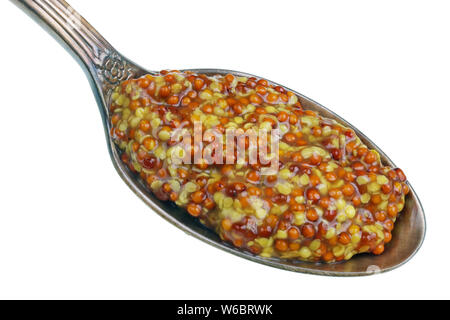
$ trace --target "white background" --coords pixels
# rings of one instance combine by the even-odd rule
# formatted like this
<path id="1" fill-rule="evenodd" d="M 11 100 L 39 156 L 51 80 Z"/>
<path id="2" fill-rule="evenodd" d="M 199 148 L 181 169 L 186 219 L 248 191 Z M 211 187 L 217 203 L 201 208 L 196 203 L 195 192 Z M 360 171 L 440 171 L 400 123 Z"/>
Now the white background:
<path id="1" fill-rule="evenodd" d="M 0 298 L 247 298 L 251 299 L 382 298 L 450 298 L 449 256 L 449 129 L 450 25 L 448 1 L 204 1 L 70 0 L 71 4 L 121 52 L 149 69 L 212 67 L 245 71 L 282 83 L 316 100 L 335 111 L 368 135 L 403 169 L 422 200 L 427 217 L 428 232 L 422 249 L 408 264 L 389 273 L 363 278 L 331 278 L 292 273 L 256 264 L 220 251 L 188 236 L 158 216 L 133 194 L 116 173 L 109 158 L 99 112 L 84 73 L 68 53 L 34 22 L 8 1 L 0 1 L 1 61 L 0 91 Z"/>

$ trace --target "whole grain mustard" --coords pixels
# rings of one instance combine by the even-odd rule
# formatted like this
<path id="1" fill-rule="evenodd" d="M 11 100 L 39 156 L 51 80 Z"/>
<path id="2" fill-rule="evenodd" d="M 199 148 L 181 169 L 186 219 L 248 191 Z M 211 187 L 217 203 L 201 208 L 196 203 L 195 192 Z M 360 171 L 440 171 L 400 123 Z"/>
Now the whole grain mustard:
<path id="1" fill-rule="evenodd" d="M 263 79 L 216 75 L 208 76 L 191 72 L 163 71 L 121 83 L 111 95 L 111 135 L 122 152 L 121 159 L 147 186 L 160 199 L 174 202 L 207 226 L 214 229 L 224 241 L 263 257 L 277 257 L 295 260 L 334 262 L 352 258 L 355 254 L 369 252 L 377 255 L 383 253 L 385 245 L 391 241 L 395 220 L 404 206 L 405 196 L 409 191 L 405 176 L 400 169 L 383 166 L 376 151 L 368 149 L 353 131 L 330 119 L 325 118 L 310 110 L 304 110 L 296 95 Z M 217 145 L 223 138 L 207 133 L 209 129 L 224 135 L 230 130 L 264 130 L 268 132 L 278 131 L 278 150 L 270 149 L 266 160 L 277 158 L 277 171 L 268 175 L 263 172 L 267 166 L 260 155 L 255 163 L 250 161 L 250 153 L 260 149 L 261 137 L 256 137 L 257 148 L 248 148 L 250 139 L 242 138 L 245 159 L 208 163 L 205 159 L 191 164 L 175 160 L 191 158 L 195 152 L 206 153 L 209 145 Z M 175 136 L 182 134 L 194 135 L 194 123 L 200 123 L 204 133 L 200 144 L 181 145 Z"/>

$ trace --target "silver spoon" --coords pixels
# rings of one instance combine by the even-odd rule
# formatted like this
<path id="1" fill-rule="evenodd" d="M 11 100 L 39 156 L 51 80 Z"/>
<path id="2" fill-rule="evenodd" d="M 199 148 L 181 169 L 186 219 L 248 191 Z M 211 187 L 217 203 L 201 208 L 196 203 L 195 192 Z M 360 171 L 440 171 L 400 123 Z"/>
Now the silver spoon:
<path id="1" fill-rule="evenodd" d="M 123 80 L 139 77 L 145 74 L 155 74 L 155 72 L 145 70 L 119 53 L 85 20 L 63 0 L 10 0 L 29 15 L 43 27 L 71 53 L 84 69 L 90 82 L 102 116 L 109 152 L 117 172 L 138 197 L 165 219 L 187 233 L 215 247 L 244 258 L 266 265 L 296 272 L 334 276 L 360 276 L 389 271 L 402 265 L 412 258 L 419 249 L 424 239 L 426 226 L 424 212 L 416 193 L 409 184 L 411 191 L 406 198 L 405 207 L 395 225 L 392 242 L 387 245 L 384 254 L 377 256 L 366 254 L 358 255 L 346 262 L 329 264 L 282 260 L 277 258 L 263 258 L 237 249 L 223 242 L 215 232 L 206 228 L 180 208 L 159 200 L 131 173 L 121 160 L 117 149 L 110 136 L 109 109 L 110 96 L 113 88 Z M 383 151 L 356 128 L 334 113 L 316 102 L 290 89 L 283 87 L 298 95 L 299 99 L 304 107 L 318 112 L 323 116 L 330 118 L 354 130 L 367 146 L 378 151 L 384 165 L 396 167 Z M 234 71 L 214 69 L 195 69 L 191 71 L 209 75 L 230 73 L 234 75 L 250 77 L 254 75 Z"/>

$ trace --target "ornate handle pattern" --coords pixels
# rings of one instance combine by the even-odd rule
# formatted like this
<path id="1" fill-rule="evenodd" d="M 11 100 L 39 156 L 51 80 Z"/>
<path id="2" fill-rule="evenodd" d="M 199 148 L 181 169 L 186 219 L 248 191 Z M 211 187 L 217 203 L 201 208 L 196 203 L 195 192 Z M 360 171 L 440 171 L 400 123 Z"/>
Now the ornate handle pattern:
<path id="1" fill-rule="evenodd" d="M 128 79 L 134 76 L 139 72 L 139 68 L 133 64 L 117 52 L 93 27 L 64 0 L 11 0 L 51 33 L 78 60 L 92 78 L 93 82 L 99 91 L 104 96 L 108 96 L 109 91 L 121 81 Z"/>

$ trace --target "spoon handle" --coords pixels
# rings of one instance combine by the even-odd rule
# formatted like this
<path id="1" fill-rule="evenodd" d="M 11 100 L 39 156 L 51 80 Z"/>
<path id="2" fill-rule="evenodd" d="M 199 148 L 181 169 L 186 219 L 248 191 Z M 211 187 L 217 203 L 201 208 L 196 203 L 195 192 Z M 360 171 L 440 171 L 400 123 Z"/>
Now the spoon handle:
<path id="1" fill-rule="evenodd" d="M 64 0 L 10 0 L 20 8 L 51 34 L 57 41 L 65 47 L 80 64 L 86 72 L 99 104 L 105 108 L 106 104 L 104 99 L 109 96 L 111 89 L 120 82 L 130 78 L 138 73 L 140 69 L 134 64 L 117 52 L 93 27 Z M 108 110 L 100 110 L 105 113 L 106 115 Z"/>

